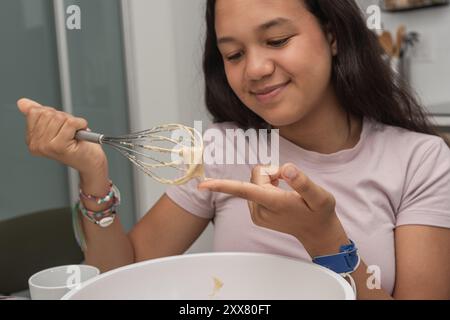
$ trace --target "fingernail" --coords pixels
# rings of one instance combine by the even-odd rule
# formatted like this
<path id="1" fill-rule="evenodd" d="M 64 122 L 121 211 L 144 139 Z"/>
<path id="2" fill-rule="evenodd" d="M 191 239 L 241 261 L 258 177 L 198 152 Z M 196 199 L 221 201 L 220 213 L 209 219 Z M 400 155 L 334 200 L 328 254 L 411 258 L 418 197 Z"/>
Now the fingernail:
<path id="1" fill-rule="evenodd" d="M 38 104 L 36 101 L 26 98 L 22 98 L 18 100 L 20 102 L 21 101 L 25 103 L 29 103 Z"/>
<path id="2" fill-rule="evenodd" d="M 296 168 L 292 166 L 288 166 L 284 171 L 284 176 L 289 179 L 291 180 L 297 177 L 298 173 L 297 169 Z"/>
<path id="3" fill-rule="evenodd" d="M 277 174 L 279 168 L 275 166 L 265 166 L 260 168 L 260 174 L 262 175 L 266 175 L 271 176 Z"/>

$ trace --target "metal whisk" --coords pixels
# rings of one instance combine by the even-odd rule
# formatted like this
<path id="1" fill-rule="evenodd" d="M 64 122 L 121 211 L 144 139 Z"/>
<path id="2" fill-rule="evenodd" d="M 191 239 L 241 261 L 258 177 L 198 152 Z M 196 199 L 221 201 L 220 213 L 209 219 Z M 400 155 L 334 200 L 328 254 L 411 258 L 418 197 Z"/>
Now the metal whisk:
<path id="1" fill-rule="evenodd" d="M 201 135 L 196 129 L 179 124 L 168 124 L 159 126 L 143 131 L 116 137 L 111 137 L 101 134 L 88 131 L 78 131 L 75 139 L 101 144 L 109 145 L 118 151 L 127 158 L 141 170 L 152 178 L 159 182 L 164 184 L 179 185 L 186 183 L 190 180 L 196 178 L 204 178 L 203 161 L 203 140 Z"/>

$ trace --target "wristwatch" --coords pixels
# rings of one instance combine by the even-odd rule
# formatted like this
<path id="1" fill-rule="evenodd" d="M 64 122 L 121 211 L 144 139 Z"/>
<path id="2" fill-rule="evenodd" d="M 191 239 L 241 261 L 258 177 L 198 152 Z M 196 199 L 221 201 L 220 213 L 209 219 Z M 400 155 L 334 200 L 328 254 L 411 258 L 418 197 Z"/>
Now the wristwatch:
<path id="1" fill-rule="evenodd" d="M 354 272 L 357 268 L 359 264 L 360 260 L 357 248 L 352 240 L 349 241 L 352 242 L 348 245 L 344 245 L 340 247 L 340 251 L 338 254 L 321 256 L 315 257 L 312 261 L 316 264 L 320 265 L 329 269 L 339 274 L 346 274 Z"/>

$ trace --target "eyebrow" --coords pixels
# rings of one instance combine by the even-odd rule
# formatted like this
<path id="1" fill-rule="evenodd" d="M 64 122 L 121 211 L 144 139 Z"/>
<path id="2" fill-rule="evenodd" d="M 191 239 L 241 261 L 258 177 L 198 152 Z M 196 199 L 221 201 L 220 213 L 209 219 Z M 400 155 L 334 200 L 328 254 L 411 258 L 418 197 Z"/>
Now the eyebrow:
<path id="1" fill-rule="evenodd" d="M 288 19 L 280 17 L 278 17 L 262 24 L 255 29 L 256 32 L 261 33 L 266 31 L 272 28 L 286 25 L 290 26 L 294 25 L 292 21 Z M 218 39 L 217 43 L 218 45 L 232 42 L 237 42 L 236 38 L 230 37 L 223 37 L 219 39 Z"/>

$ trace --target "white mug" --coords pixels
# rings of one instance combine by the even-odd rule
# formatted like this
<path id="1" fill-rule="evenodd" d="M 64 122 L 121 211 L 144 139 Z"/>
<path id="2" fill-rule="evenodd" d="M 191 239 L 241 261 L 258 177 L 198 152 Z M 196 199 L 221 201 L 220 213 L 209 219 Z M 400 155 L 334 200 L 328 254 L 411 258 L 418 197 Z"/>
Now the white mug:
<path id="1" fill-rule="evenodd" d="M 39 272 L 30 277 L 28 281 L 29 285 L 31 300 L 58 300 L 71 290 L 77 288 L 84 282 L 100 274 L 99 268 L 87 265 L 68 265 L 66 266 L 61 266 L 48 269 Z"/>

